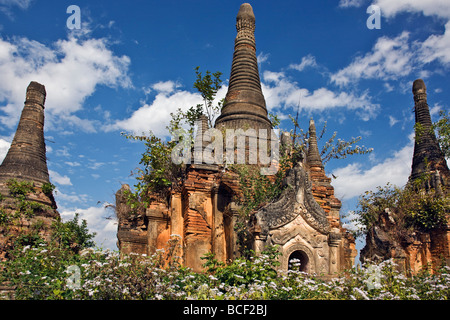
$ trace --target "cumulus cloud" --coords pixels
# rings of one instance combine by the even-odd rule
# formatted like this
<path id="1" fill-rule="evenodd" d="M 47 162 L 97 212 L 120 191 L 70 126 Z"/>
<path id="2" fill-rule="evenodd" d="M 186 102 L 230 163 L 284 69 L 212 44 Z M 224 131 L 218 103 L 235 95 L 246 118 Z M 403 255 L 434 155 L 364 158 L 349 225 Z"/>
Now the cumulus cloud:
<path id="1" fill-rule="evenodd" d="M 56 41 L 53 45 L 47 46 L 36 41 L 21 37 L 15 37 L 11 39 L 0 39 L 0 89 L 0 112 L 4 113 L 0 117 L 0 123 L 9 127 L 13 127 L 17 121 L 23 106 L 25 91 L 30 81 L 36 81 L 45 85 L 47 93 L 46 106 L 47 124 L 51 126 L 60 123 L 77 125 L 89 132 L 95 130 L 96 125 L 85 119 L 81 119 L 74 114 L 83 109 L 83 103 L 86 98 L 93 94 L 98 85 L 113 87 L 131 87 L 131 81 L 127 74 L 130 60 L 127 56 L 116 56 L 108 47 L 108 41 L 104 39 L 81 39 L 70 35 L 68 39 Z"/>
<path id="2" fill-rule="evenodd" d="M 155 90 L 160 93 L 170 94 L 171 93 L 177 88 L 181 86 L 180 84 L 170 80 L 168 81 L 161 81 L 152 85 L 151 87 Z"/>
<path id="3" fill-rule="evenodd" d="M 270 55 L 271 54 L 266 54 L 262 52 L 260 52 L 257 57 L 257 61 L 259 65 L 260 64 L 267 62 Z"/>
<path id="4" fill-rule="evenodd" d="M 436 61 L 446 67 L 450 67 L 450 6 L 447 0 L 425 0 L 421 1 L 411 0 L 399 0 L 395 1 L 387 0 L 378 0 L 373 3 L 380 6 L 383 17 L 391 18 L 403 12 L 416 13 L 421 13 L 427 16 L 434 16 L 447 20 L 443 34 L 433 34 L 423 41 L 414 40 L 410 39 L 410 34 L 405 31 L 396 37 L 389 37 L 383 36 L 378 39 L 370 52 L 356 57 L 348 66 L 338 71 L 330 76 L 331 82 L 340 86 L 352 84 L 362 79 L 370 79 L 397 80 L 402 77 L 410 75 L 415 70 L 421 78 L 429 76 L 430 71 L 423 69 L 426 64 Z M 352 0 L 341 1 L 342 6 L 351 6 Z"/>
<path id="5" fill-rule="evenodd" d="M 56 203 L 60 206 L 65 207 L 68 205 L 72 205 L 78 203 L 85 203 L 89 200 L 89 196 L 86 194 L 77 194 L 73 193 L 71 194 L 63 193 L 60 188 L 56 187 L 54 195 L 55 197 Z"/>
<path id="6" fill-rule="evenodd" d="M 105 131 L 118 130 L 122 130 L 136 134 L 147 133 L 150 129 L 156 136 L 163 136 L 167 135 L 167 131 L 166 127 L 169 123 L 170 119 L 170 113 L 174 113 L 180 108 L 183 110 L 187 110 L 190 106 L 194 106 L 202 102 L 200 95 L 185 91 L 177 91 L 169 94 L 166 92 L 161 92 L 157 94 L 153 102 L 149 104 L 145 103 L 128 118 L 127 119 L 119 120 L 112 124 L 105 127 Z"/>
<path id="7" fill-rule="evenodd" d="M 359 7 L 363 4 L 364 0 L 340 0 L 339 5 L 339 7 L 345 8 L 350 7 Z"/>
<path id="8" fill-rule="evenodd" d="M 322 87 L 317 89 L 312 92 L 304 88 L 300 88 L 296 82 L 292 81 L 282 72 L 275 72 L 267 71 L 263 73 L 262 91 L 265 97 L 267 106 L 269 110 L 276 108 L 296 108 L 300 104 L 302 109 L 313 111 L 321 111 L 326 109 L 341 108 L 345 108 L 356 111 L 363 120 L 368 120 L 375 117 L 376 113 L 379 108 L 379 105 L 372 103 L 371 98 L 367 91 L 359 95 L 342 91 L 338 92 L 331 91 L 330 89 Z"/>
<path id="9" fill-rule="evenodd" d="M 444 34 L 440 35 L 432 35 L 420 44 L 419 55 L 418 59 L 423 63 L 429 63 L 433 61 L 437 60 L 443 64 L 449 66 L 450 64 L 450 21 L 448 21 L 445 26 L 445 30 Z M 447 5 L 449 8 L 450 6 L 448 3 Z"/>
<path id="10" fill-rule="evenodd" d="M 405 185 L 409 176 L 411 169 L 411 161 L 413 153 L 414 144 L 411 140 L 407 145 L 400 150 L 394 153 L 392 157 L 386 159 L 382 162 L 368 169 L 363 169 L 362 164 L 358 163 L 349 164 L 346 167 L 335 169 L 332 174 L 337 177 L 333 182 L 337 197 L 341 199 L 350 199 L 358 196 L 367 191 L 375 191 L 377 186 L 385 186 L 388 182 L 401 187 Z"/>
<path id="11" fill-rule="evenodd" d="M 202 96 L 198 93 L 194 93 L 179 89 L 181 85 L 180 84 L 170 81 L 158 82 L 150 87 L 158 92 L 151 103 L 145 103 L 128 118 L 115 121 L 114 123 L 104 126 L 104 131 L 118 130 L 122 130 L 136 134 L 144 134 L 151 130 L 153 134 L 162 137 L 167 136 L 168 133 L 166 128 L 171 119 L 170 113 L 174 113 L 179 109 L 184 111 L 188 109 L 192 106 L 203 103 Z M 225 84 L 218 92 L 216 96 L 216 102 L 225 97 L 228 88 Z"/>
<path id="12" fill-rule="evenodd" d="M 421 1 L 413 0 L 375 0 L 374 4 L 380 6 L 383 15 L 387 17 L 392 17 L 400 13 L 405 12 L 420 12 L 427 16 L 437 16 L 442 18 L 446 18 L 450 19 L 450 8 L 448 0 L 419 0 Z M 340 2 L 351 2 L 355 0 L 343 0 Z"/>
<path id="13" fill-rule="evenodd" d="M 64 176 L 59 174 L 58 172 L 51 170 L 49 170 L 49 172 L 50 180 L 55 183 L 61 185 L 72 185 L 71 181 L 69 177 L 65 175 Z"/>
<path id="14" fill-rule="evenodd" d="M 411 62 L 413 55 L 409 42 L 409 32 L 403 32 L 398 36 L 393 38 L 385 37 L 380 37 L 377 41 L 372 50 L 363 56 L 356 57 L 352 63 L 346 67 L 331 75 L 331 81 L 336 84 L 341 86 L 350 84 L 361 79 L 390 79 L 395 80 L 400 77 L 408 75 L 412 70 Z"/>
<path id="15" fill-rule="evenodd" d="M 299 71 L 303 71 L 306 67 L 316 67 L 317 65 L 316 61 L 314 56 L 310 55 L 306 55 L 308 56 L 303 57 L 300 63 L 298 64 L 292 64 L 288 67 Z"/>
<path id="16" fill-rule="evenodd" d="M 399 120 L 398 120 L 394 117 L 390 115 L 389 116 L 389 123 L 390 127 L 394 126 L 395 124 L 399 122 Z"/>
<path id="17" fill-rule="evenodd" d="M 10 143 L 7 141 L 3 139 L 0 139 L 0 164 L 1 164 L 4 158 L 5 158 L 10 146 Z"/>

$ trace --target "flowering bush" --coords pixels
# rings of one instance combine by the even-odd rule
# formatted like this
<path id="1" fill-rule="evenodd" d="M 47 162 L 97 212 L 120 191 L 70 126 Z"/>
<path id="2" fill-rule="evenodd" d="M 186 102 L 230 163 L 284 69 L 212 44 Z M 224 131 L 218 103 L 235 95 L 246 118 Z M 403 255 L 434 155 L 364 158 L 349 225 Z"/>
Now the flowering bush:
<path id="1" fill-rule="evenodd" d="M 143 255 L 121 255 L 117 252 L 94 249 L 86 249 L 77 254 L 71 250 L 42 244 L 35 247 L 26 246 L 15 252 L 15 259 L 0 265 L 0 283 L 7 280 L 16 287 L 16 299 L 109 299 L 193 299 L 197 300 L 212 299 L 277 299 L 333 299 L 358 300 L 369 299 L 381 300 L 448 299 L 450 295 L 450 267 L 444 267 L 435 274 L 424 272 L 414 277 L 406 277 L 396 270 L 396 265 L 390 260 L 377 264 L 369 264 L 349 270 L 337 278 L 327 281 L 316 275 L 309 275 L 297 270 L 293 260 L 293 270 L 285 271 L 276 271 L 276 257 L 274 249 L 249 259 L 237 259 L 229 265 L 218 263 L 213 256 L 205 257 L 205 272 L 197 273 L 180 265 L 175 248 L 179 245 L 177 239 L 173 239 L 169 249 L 159 251 L 150 257 Z"/>

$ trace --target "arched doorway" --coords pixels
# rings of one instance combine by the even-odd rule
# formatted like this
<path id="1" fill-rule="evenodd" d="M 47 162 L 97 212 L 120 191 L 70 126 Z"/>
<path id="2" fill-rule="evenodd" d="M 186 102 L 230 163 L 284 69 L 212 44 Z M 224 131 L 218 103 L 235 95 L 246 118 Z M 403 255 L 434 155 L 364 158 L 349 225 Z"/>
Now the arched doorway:
<path id="1" fill-rule="evenodd" d="M 304 251 L 300 250 L 294 250 L 290 255 L 288 259 L 288 270 L 293 270 L 293 269 L 302 271 L 303 272 L 308 272 L 309 264 L 309 258 L 307 254 Z"/>

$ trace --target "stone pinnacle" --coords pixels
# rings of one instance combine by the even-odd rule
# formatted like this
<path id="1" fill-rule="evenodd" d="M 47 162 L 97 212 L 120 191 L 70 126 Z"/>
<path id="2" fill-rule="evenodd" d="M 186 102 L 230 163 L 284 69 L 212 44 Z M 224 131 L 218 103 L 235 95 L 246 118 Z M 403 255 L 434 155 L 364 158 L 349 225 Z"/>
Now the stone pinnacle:
<path id="1" fill-rule="evenodd" d="M 310 167 L 317 167 L 324 168 L 318 147 L 318 145 L 316 133 L 315 123 L 313 119 L 311 119 L 309 125 L 309 139 L 308 143 L 307 162 Z"/>

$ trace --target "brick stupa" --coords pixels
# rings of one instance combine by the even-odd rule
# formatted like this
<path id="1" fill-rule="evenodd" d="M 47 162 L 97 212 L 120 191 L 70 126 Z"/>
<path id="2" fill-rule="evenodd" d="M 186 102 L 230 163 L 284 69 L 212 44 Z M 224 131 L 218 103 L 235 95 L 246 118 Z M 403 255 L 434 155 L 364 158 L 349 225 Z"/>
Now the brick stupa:
<path id="1" fill-rule="evenodd" d="M 0 166 L 0 191 L 4 197 L 8 195 L 6 183 L 12 179 L 23 181 L 33 182 L 38 189 L 47 183 L 50 183 L 46 156 L 46 148 L 44 136 L 44 114 L 46 95 L 45 85 L 32 81 L 27 88 L 25 104 L 13 140 L 6 156 Z M 51 207 L 56 208 L 55 202 L 52 196 L 50 197 L 40 194 L 32 195 L 33 200 L 42 203 Z"/>

